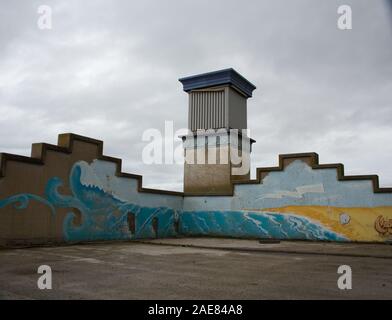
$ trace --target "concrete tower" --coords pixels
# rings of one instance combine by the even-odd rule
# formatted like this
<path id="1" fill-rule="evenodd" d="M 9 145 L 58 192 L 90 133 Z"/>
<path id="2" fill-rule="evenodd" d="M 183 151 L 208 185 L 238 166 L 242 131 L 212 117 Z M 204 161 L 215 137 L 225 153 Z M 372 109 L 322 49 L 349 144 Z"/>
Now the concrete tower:
<path id="1" fill-rule="evenodd" d="M 183 86 L 184 91 L 188 93 L 189 97 L 188 122 L 189 134 L 183 137 L 185 155 L 184 178 L 184 193 L 191 195 L 223 195 L 232 193 L 232 182 L 250 179 L 250 158 L 251 146 L 254 140 L 248 137 L 246 132 L 247 126 L 247 99 L 252 97 L 252 92 L 256 87 L 232 68 L 191 76 L 179 79 Z"/>

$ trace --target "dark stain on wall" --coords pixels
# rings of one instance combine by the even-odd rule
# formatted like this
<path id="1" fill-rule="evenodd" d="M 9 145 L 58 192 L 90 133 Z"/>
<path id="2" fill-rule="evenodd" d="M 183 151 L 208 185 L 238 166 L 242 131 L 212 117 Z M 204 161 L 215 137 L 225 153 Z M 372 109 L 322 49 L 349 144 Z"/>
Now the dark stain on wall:
<path id="1" fill-rule="evenodd" d="M 156 217 L 155 216 L 152 220 L 152 226 L 155 236 L 155 238 L 158 238 L 158 218 Z"/>
<path id="2" fill-rule="evenodd" d="M 135 215 L 134 213 L 128 213 L 128 217 L 127 218 L 129 230 L 132 234 L 135 234 L 136 230 L 136 226 Z"/>

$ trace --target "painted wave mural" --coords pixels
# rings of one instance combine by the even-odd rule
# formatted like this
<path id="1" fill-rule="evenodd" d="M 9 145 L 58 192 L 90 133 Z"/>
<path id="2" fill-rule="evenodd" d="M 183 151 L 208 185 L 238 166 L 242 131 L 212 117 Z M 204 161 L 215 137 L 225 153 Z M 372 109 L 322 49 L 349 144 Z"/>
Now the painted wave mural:
<path id="1" fill-rule="evenodd" d="M 48 206 L 53 214 L 57 214 L 57 209 L 61 208 L 65 208 L 70 210 L 65 217 L 63 225 L 64 240 L 71 241 L 112 240 L 160 237 L 167 237 L 175 235 L 174 225 L 178 215 L 173 209 L 163 207 L 153 208 L 141 206 L 121 200 L 93 185 L 88 186 L 81 183 L 81 177 L 85 162 L 78 162 L 73 166 L 69 178 L 69 184 L 72 195 L 64 195 L 60 194 L 59 189 L 63 184 L 60 178 L 56 177 L 51 178 L 47 183 L 45 193 L 46 199 L 36 195 L 30 194 L 19 194 L 0 201 L 0 208 L 12 204 L 18 209 L 26 209 L 31 199 L 42 203 Z M 128 214 L 133 214 L 135 217 L 135 233 L 131 232 L 128 221 Z M 76 212 L 81 214 L 81 225 L 75 225 Z M 153 219 L 158 218 L 157 231 L 153 227 Z"/>
<path id="2" fill-rule="evenodd" d="M 320 224 L 305 217 L 291 214 L 285 214 L 269 212 L 237 211 L 198 211 L 196 212 L 183 212 L 181 215 L 181 230 L 184 234 L 196 236 L 199 235 L 205 236 L 209 235 L 220 236 L 226 236 L 244 238 L 290 239 L 313 240 L 342 241 L 348 241 L 345 237 L 337 233 L 326 228 Z"/>
<path id="3" fill-rule="evenodd" d="M 345 237 L 325 227 L 317 221 L 296 214 L 262 211 L 258 212 L 254 211 L 182 211 L 164 207 L 151 207 L 138 205 L 119 198 L 113 193 L 101 187 L 91 175 L 91 171 L 86 172 L 89 168 L 89 164 L 83 161 L 74 164 L 69 176 L 70 195 L 61 194 L 58 189 L 64 184 L 59 177 L 53 177 L 46 183 L 45 198 L 32 194 L 18 194 L 0 201 L 0 208 L 13 204 L 16 209 L 25 209 L 31 201 L 37 201 L 46 205 L 52 214 L 56 214 L 59 208 L 65 208 L 69 210 L 65 217 L 63 224 L 64 240 L 69 241 L 79 241 L 133 239 L 160 237 L 171 237 L 179 235 L 194 236 L 228 236 L 232 237 L 290 239 L 324 240 L 333 241 L 348 241 Z M 135 227 L 133 232 L 129 224 L 129 214 L 133 214 L 135 218 Z M 77 214 L 81 216 L 80 226 L 75 223 Z M 158 220 L 154 230 L 154 218 Z M 86 177 L 90 177 L 91 181 L 85 181 Z"/>

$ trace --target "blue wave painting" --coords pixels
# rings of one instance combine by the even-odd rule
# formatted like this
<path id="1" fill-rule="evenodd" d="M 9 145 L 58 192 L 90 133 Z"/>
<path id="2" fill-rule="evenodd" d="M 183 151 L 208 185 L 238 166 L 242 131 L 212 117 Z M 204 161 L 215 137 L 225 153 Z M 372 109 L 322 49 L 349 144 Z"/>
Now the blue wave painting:
<path id="1" fill-rule="evenodd" d="M 43 203 L 48 206 L 54 215 L 58 208 L 67 208 L 71 210 L 66 214 L 63 224 L 64 240 L 70 241 L 112 240 L 161 237 L 175 236 L 175 230 L 174 225 L 178 216 L 177 212 L 173 209 L 162 207 L 154 208 L 144 207 L 123 201 L 106 192 L 95 186 L 86 186 L 81 183 L 81 176 L 84 162 L 74 164 L 69 177 L 69 184 L 72 195 L 62 195 L 58 190 L 64 183 L 57 177 L 52 178 L 47 182 L 45 193 L 47 199 L 31 194 L 19 194 L 0 201 L 0 208 L 13 204 L 16 209 L 26 209 L 30 200 L 34 200 Z M 128 222 L 128 213 L 134 214 L 136 224 L 134 235 L 130 230 Z M 74 224 L 75 216 L 74 211 L 81 213 L 81 223 L 79 226 Z M 157 231 L 154 230 L 152 222 L 154 218 L 158 218 Z"/>
<path id="2" fill-rule="evenodd" d="M 134 239 L 158 237 L 172 237 L 178 235 L 175 225 L 179 224 L 179 234 L 186 236 L 223 236 L 249 238 L 302 239 L 314 240 L 347 241 L 345 237 L 330 230 L 317 222 L 298 215 L 267 212 L 239 211 L 180 211 L 165 207 L 152 207 L 142 206 L 119 199 L 111 192 L 105 191 L 95 184 L 92 177 L 90 182 L 82 181 L 83 170 L 87 170 L 90 165 L 81 160 L 73 165 L 69 178 L 69 184 L 71 195 L 60 194 L 59 189 L 63 184 L 60 178 L 56 177 L 51 178 L 47 183 L 45 191 L 45 198 L 32 194 L 18 194 L 0 201 L 0 208 L 13 204 L 16 209 L 26 209 L 30 201 L 37 201 L 45 204 L 54 216 L 59 208 L 65 208 L 69 210 L 65 217 L 63 224 L 64 241 L 118 240 L 123 239 Z M 128 213 L 135 214 L 135 233 L 131 232 L 128 222 Z M 76 217 L 75 211 L 81 214 L 81 225 L 74 224 Z M 158 226 L 156 232 L 153 227 L 153 218 L 158 218 Z"/>
<path id="3" fill-rule="evenodd" d="M 291 214 L 284 214 L 268 212 L 236 211 L 193 211 L 191 212 L 183 212 L 181 215 L 181 232 L 188 235 L 197 236 L 225 236 L 243 238 L 291 239 L 341 241 L 348 241 L 345 237 L 326 228 L 320 224 L 305 217 Z"/>

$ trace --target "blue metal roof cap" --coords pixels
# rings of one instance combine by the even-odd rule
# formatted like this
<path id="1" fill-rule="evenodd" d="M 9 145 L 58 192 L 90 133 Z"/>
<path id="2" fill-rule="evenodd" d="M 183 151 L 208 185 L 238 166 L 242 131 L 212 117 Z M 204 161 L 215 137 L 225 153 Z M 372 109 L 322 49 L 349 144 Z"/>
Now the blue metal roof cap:
<path id="1" fill-rule="evenodd" d="M 192 90 L 217 86 L 222 85 L 231 85 L 242 92 L 247 98 L 252 97 L 252 93 L 256 86 L 251 83 L 232 68 L 227 68 L 229 69 L 220 70 L 197 75 L 180 78 L 179 80 L 183 85 L 183 89 L 186 93 Z"/>

